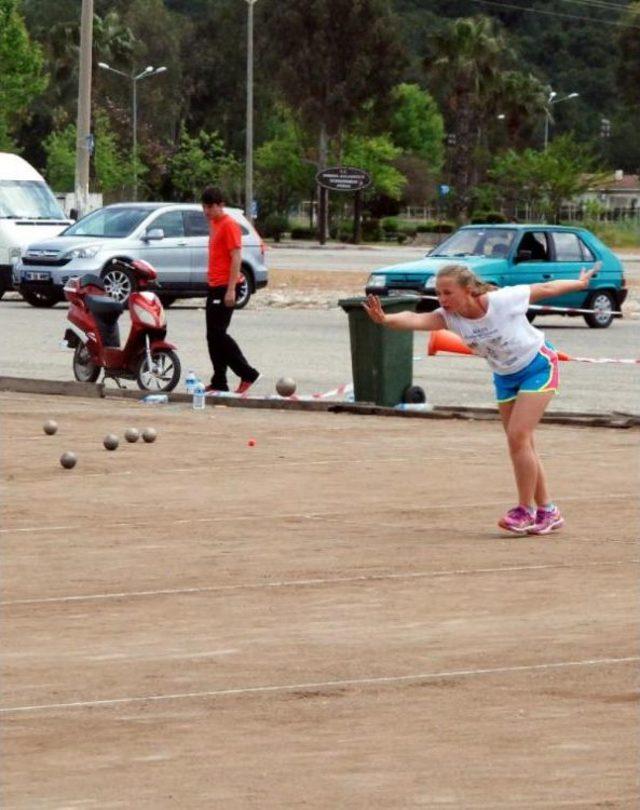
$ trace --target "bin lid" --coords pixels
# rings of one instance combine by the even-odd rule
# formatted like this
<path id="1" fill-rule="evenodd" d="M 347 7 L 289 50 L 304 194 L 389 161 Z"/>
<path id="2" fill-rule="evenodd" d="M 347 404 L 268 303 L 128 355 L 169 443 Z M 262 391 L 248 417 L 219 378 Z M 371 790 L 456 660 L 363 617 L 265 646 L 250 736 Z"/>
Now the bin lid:
<path id="1" fill-rule="evenodd" d="M 381 304 L 384 310 L 392 308 L 396 310 L 415 308 L 418 302 L 417 296 L 385 296 L 380 298 Z M 367 301 L 367 296 L 358 296 L 339 300 L 337 304 L 347 312 L 354 309 L 362 309 L 362 304 Z"/>

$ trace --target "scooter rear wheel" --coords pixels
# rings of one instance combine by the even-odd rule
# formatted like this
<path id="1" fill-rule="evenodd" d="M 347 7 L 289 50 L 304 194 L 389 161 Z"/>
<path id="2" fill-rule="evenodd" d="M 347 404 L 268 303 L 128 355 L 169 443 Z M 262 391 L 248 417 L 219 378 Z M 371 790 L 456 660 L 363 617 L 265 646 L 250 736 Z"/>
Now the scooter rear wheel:
<path id="1" fill-rule="evenodd" d="M 180 360 L 175 352 L 169 349 L 160 349 L 151 352 L 151 369 L 148 365 L 146 352 L 141 355 L 137 372 L 137 384 L 140 389 L 153 392 L 169 392 L 173 390 L 180 380 L 181 370 Z"/>
<path id="2" fill-rule="evenodd" d="M 101 367 L 94 363 L 87 348 L 83 343 L 79 343 L 75 349 L 73 359 L 73 369 L 74 375 L 77 381 L 91 383 L 96 382 L 101 372 Z"/>

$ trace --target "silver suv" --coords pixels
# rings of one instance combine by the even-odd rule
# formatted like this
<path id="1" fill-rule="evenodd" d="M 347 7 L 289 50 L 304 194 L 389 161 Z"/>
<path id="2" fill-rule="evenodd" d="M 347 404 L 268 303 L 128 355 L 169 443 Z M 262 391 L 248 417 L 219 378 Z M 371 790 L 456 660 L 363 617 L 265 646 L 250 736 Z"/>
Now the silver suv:
<path id="1" fill-rule="evenodd" d="M 147 260 L 157 271 L 160 288 L 158 293 L 166 307 L 178 298 L 201 297 L 207 293 L 208 242 L 209 234 L 208 224 L 200 205 L 167 203 L 122 203 L 110 205 L 90 213 L 53 238 L 28 245 L 13 270 L 13 285 L 31 305 L 38 307 L 50 307 L 64 299 L 63 288 L 69 278 L 87 273 L 94 273 L 103 279 L 107 291 L 116 301 L 126 302 L 135 282 L 119 264 L 111 264 L 114 258 Z M 268 282 L 264 243 L 239 208 L 225 208 L 238 223 L 242 231 L 242 280 L 238 290 L 237 309 L 246 306 L 252 294 Z"/>

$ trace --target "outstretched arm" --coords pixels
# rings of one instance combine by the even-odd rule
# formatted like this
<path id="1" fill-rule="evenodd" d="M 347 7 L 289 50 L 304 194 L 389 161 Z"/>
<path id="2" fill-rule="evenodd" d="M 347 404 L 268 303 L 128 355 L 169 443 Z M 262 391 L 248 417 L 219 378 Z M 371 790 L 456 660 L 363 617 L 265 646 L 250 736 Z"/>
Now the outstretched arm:
<path id="1" fill-rule="evenodd" d="M 433 313 L 417 313 L 408 311 L 391 314 L 385 314 L 378 296 L 368 295 L 366 303 L 363 303 L 363 307 L 369 316 L 374 322 L 396 330 L 417 331 L 432 331 L 447 328 L 444 320 L 440 315 Z"/>
<path id="2" fill-rule="evenodd" d="M 535 284 L 530 285 L 530 303 L 535 303 L 540 300 L 586 289 L 593 275 L 601 269 L 602 262 L 596 262 L 591 270 L 581 269 L 579 278 L 574 280 L 558 280 Z"/>

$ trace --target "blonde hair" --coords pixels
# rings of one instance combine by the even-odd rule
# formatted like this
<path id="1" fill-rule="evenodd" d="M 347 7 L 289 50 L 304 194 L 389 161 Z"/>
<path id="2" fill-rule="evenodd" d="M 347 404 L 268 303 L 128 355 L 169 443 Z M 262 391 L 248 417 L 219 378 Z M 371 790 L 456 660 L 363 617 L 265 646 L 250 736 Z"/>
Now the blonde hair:
<path id="1" fill-rule="evenodd" d="M 493 290 L 497 289 L 495 285 L 481 281 L 467 266 L 459 264 L 452 264 L 441 268 L 437 273 L 436 280 L 442 278 L 450 278 L 457 284 L 469 292 L 472 296 L 476 297 Z"/>

